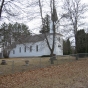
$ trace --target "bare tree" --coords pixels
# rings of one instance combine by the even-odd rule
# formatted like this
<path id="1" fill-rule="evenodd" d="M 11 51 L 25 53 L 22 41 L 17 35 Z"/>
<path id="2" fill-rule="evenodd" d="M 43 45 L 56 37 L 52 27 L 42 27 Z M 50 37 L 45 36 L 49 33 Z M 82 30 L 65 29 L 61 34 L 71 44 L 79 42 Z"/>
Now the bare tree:
<path id="1" fill-rule="evenodd" d="M 34 9 L 32 7 L 36 6 L 37 2 L 36 2 L 33 0 L 34 1 L 24 0 L 26 1 L 20 0 L 0 0 L 0 20 L 3 21 L 7 21 L 5 20 L 9 21 L 7 20 L 14 22 L 15 20 L 15 22 L 20 20 L 20 22 L 22 22 L 26 21 L 26 23 L 29 19 L 29 21 L 34 19 L 34 15 L 33 11 L 35 11 L 31 9 Z"/>
<path id="2" fill-rule="evenodd" d="M 83 26 L 83 21 L 81 20 L 85 17 L 83 15 L 87 10 L 87 6 L 85 4 L 81 4 L 81 0 L 65 0 L 63 8 L 65 13 L 64 16 L 65 17 L 66 17 L 68 21 L 67 24 L 69 21 L 69 25 L 68 25 L 70 29 L 69 31 L 73 31 L 73 32 L 75 39 L 75 50 L 77 54 L 77 40 L 78 42 L 77 37 L 77 31 L 80 26 Z M 76 59 L 77 60 L 78 60 L 77 56 Z"/>
<path id="3" fill-rule="evenodd" d="M 16 17 L 21 14 L 19 13 L 22 13 L 22 8 L 20 6 L 20 2 L 19 2 L 16 0 L 0 0 L 1 1 L 0 6 L 0 20 L 1 18 L 4 19 L 4 18 L 9 19 L 11 17 Z"/>
<path id="4" fill-rule="evenodd" d="M 52 38 L 52 46 L 50 43 L 48 38 L 45 31 L 45 33 L 44 33 L 46 41 L 47 44 L 50 51 L 50 55 L 51 59 L 50 57 L 51 63 L 52 64 L 54 64 L 54 59 L 56 59 L 52 56 L 54 56 L 55 42 L 55 38 L 56 28 L 55 26 L 58 19 L 56 10 L 55 5 L 55 0 L 50 0 L 51 14 L 52 25 L 52 29 L 51 29 L 53 33 Z M 42 10 L 41 1 L 39 0 L 40 14 L 41 12 L 42 25 L 44 28 L 44 25 L 43 22 L 44 24 L 43 19 L 43 14 Z M 47 27 L 47 29 L 48 29 L 48 28 Z"/>

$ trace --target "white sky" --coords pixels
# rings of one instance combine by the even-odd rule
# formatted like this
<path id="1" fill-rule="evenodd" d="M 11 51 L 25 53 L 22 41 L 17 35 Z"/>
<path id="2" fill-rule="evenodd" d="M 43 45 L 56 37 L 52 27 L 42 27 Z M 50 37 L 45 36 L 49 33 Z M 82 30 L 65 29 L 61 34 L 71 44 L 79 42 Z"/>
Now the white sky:
<path id="1" fill-rule="evenodd" d="M 29 23 L 26 24 L 30 26 L 28 27 L 35 30 L 32 30 L 37 33 L 38 33 L 39 25 L 37 24 L 40 24 L 40 20 L 36 19 L 38 20 L 33 21 Z M 88 0 L 81 0 L 82 3 L 88 4 Z M 87 16 L 87 19 L 84 20 L 87 22 L 87 26 L 88 25 L 88 18 Z M 88 14 L 88 12 L 86 12 L 85 15 L 88 16 Z M 62 0 L 61 0 L 59 1 L 64 1 Z M 59 10 L 57 8 L 55 9 Z M 59 5 L 60 7 L 60 2 Z M 37 30 L 35 29 L 38 28 Z M 46 1 L 47 1 L 48 0 L 46 0 Z M 47 10 L 47 9 L 46 8 L 46 10 Z M 58 12 L 59 12 L 60 11 L 58 11 Z M 86 29 L 86 26 L 85 27 Z M 88 28 L 88 27 L 87 27 L 87 28 Z"/>
<path id="2" fill-rule="evenodd" d="M 33 30 L 34 31 L 37 33 L 39 28 L 40 29 L 39 27 L 40 27 L 40 24 L 41 24 L 41 20 L 37 19 L 30 22 L 28 21 L 29 22 L 22 20 L 18 22 L 22 22 L 26 24 L 29 26 L 29 29 Z M 88 4 L 88 0 L 81 0 L 82 1 L 82 3 Z M 48 10 L 47 7 L 49 5 L 49 3 L 46 4 L 47 5 L 46 7 L 44 7 L 44 10 L 46 8 L 46 13 L 47 13 L 47 11 Z M 59 0 L 58 4 L 59 3 L 58 7 L 60 7 L 60 5 L 63 0 Z M 46 3 L 48 0 L 44 0 Z M 88 15 L 88 13 L 86 13 L 86 17 Z M 5 22 L 7 22 L 8 23 L 8 21 L 6 19 Z M 29 1 L 32 1 L 32 0 L 29 0 Z M 59 10 L 59 8 L 56 9 Z M 15 19 L 15 21 L 18 21 Z M 86 21 L 88 22 L 86 18 Z M 40 0 L 43 1 L 43 0 Z M 55 1 L 58 1 L 58 0 Z M 34 9 L 32 10 L 33 11 Z M 25 0 L 26 1 L 26 0 Z M 34 1 L 34 0 L 33 0 Z M 36 1 L 36 0 L 35 1 Z M 36 8 L 35 8 L 36 9 Z M 58 12 L 59 12 L 59 11 Z M 30 18 L 30 17 L 29 17 Z M 11 22 L 12 23 L 12 22 Z M 36 29 L 36 30 L 35 30 Z"/>
<path id="3" fill-rule="evenodd" d="M 88 11 L 86 11 L 85 15 L 87 18 L 86 17 L 85 21 L 87 24 L 84 28 L 84 30 L 85 28 L 88 33 Z M 88 5 L 88 0 L 81 0 L 83 4 L 84 3 Z"/>
<path id="4" fill-rule="evenodd" d="M 88 3 L 88 0 L 80 0 L 84 3 Z"/>

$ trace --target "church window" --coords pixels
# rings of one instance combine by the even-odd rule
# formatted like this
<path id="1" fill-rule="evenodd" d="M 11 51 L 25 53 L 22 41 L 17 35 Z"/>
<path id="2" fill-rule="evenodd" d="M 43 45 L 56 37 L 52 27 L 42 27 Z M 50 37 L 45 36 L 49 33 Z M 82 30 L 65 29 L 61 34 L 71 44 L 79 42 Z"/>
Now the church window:
<path id="1" fill-rule="evenodd" d="M 61 47 L 61 45 L 58 45 L 58 47 Z"/>
<path id="2" fill-rule="evenodd" d="M 20 46 L 19 51 L 21 54 L 21 48 Z"/>
<path id="3" fill-rule="evenodd" d="M 36 50 L 38 53 L 38 45 L 36 45 Z"/>
<path id="4" fill-rule="evenodd" d="M 60 37 L 59 36 L 58 41 L 60 41 Z"/>
<path id="5" fill-rule="evenodd" d="M 24 52 L 26 52 L 26 45 L 24 48 Z"/>
<path id="6" fill-rule="evenodd" d="M 32 46 L 30 46 L 30 52 L 32 52 Z"/>

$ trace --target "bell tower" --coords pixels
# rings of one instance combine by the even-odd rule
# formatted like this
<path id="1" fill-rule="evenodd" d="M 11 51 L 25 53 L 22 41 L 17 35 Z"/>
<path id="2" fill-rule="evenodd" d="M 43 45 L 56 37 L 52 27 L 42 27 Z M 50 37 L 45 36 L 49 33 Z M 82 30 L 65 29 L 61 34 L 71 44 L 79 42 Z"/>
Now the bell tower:
<path id="1" fill-rule="evenodd" d="M 51 0 L 51 16 L 50 29 L 50 33 L 53 33 L 53 22 L 55 26 L 55 29 L 54 29 L 57 34 L 58 30 L 58 25 L 56 24 L 58 20 L 57 12 L 55 6 L 55 1 L 53 0 Z"/>

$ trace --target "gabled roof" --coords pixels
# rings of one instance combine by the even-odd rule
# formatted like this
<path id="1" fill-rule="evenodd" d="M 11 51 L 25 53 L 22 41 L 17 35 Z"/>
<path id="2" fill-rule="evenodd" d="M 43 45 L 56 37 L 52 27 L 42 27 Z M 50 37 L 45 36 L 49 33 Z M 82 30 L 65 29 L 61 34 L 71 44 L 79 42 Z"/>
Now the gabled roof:
<path id="1" fill-rule="evenodd" d="M 45 34 L 36 34 L 38 35 L 33 35 L 25 36 L 21 36 L 18 40 L 19 43 L 33 43 L 37 42 L 42 41 L 45 39 Z M 46 36 L 51 35 L 53 35 L 53 33 L 46 33 Z M 58 35 L 63 36 L 61 34 L 57 33 L 55 34 Z"/>
<path id="2" fill-rule="evenodd" d="M 32 35 L 26 38 L 26 41 L 29 42 L 34 42 L 43 41 L 45 39 L 45 35 L 44 34 L 41 34 L 37 35 Z"/>

